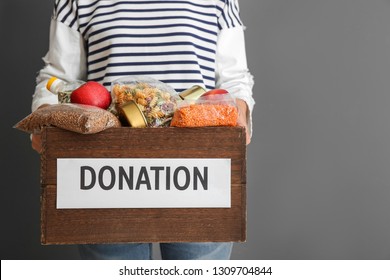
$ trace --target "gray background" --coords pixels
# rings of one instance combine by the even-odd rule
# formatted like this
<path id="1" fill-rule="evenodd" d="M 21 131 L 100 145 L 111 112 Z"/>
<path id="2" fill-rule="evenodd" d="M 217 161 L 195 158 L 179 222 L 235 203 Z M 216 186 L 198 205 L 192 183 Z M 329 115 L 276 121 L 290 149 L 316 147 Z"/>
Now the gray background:
<path id="1" fill-rule="evenodd" d="M 390 147 L 390 0 L 241 0 L 241 16 L 247 26 L 246 37 L 249 66 L 256 82 L 254 92 L 256 103 L 254 114 L 254 134 L 252 143 L 248 148 L 248 241 L 235 247 L 232 259 L 390 259 L 390 253 Z M 1 131 L 2 136 L 1 169 L 2 182 L 1 191 L 1 259 L 72 259 L 78 257 L 74 246 L 41 246 L 39 239 L 39 156 L 31 150 L 28 135 L 11 128 L 14 124 L 29 113 L 36 73 L 43 65 L 41 58 L 47 51 L 49 20 L 52 8 L 52 0 L 27 1 L 15 0 L 2 0 L 0 4 L 1 52 Z"/>

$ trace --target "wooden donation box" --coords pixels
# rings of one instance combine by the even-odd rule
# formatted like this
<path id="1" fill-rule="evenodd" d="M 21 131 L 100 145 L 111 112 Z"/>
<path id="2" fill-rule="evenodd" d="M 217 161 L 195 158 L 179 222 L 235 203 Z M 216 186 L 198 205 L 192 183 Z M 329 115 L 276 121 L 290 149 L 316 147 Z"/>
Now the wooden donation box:
<path id="1" fill-rule="evenodd" d="M 246 150 L 244 129 L 240 127 L 170 128 L 155 128 L 139 129 L 126 127 L 112 128 L 96 134 L 84 135 L 53 127 L 48 127 L 42 132 L 43 151 L 41 155 L 41 244 L 74 244 L 152 242 L 242 242 L 246 240 Z"/>

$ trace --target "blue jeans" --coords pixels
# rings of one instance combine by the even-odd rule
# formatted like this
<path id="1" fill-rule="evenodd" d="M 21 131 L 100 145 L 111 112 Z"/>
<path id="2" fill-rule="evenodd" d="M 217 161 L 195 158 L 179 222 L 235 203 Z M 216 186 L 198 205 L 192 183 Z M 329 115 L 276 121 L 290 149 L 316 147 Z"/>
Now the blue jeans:
<path id="1" fill-rule="evenodd" d="M 161 256 L 163 260 L 229 260 L 232 249 L 233 243 L 227 242 L 208 242 L 206 243 L 161 243 L 160 246 Z M 129 244 L 96 244 L 78 245 L 81 259 L 94 260 L 110 260 L 152 260 L 152 243 L 131 243 Z"/>

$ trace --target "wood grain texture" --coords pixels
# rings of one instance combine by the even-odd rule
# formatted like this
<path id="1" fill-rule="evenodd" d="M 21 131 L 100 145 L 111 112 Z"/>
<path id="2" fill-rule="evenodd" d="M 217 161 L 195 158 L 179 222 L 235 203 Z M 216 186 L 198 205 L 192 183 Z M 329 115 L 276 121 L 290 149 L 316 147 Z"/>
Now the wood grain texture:
<path id="1" fill-rule="evenodd" d="M 42 184 L 41 207 L 41 244 L 74 244 L 97 243 L 152 242 L 203 242 L 232 241 L 241 242 L 246 240 L 246 151 L 244 130 L 238 127 L 208 128 L 158 128 L 148 129 L 114 128 L 92 135 L 83 135 L 56 128 L 46 128 L 42 133 L 43 145 L 43 152 L 41 156 L 41 180 Z M 56 162 L 58 158 L 230 158 L 232 163 L 231 178 L 231 190 L 232 208 L 225 208 L 123 209 L 56 209 Z"/>

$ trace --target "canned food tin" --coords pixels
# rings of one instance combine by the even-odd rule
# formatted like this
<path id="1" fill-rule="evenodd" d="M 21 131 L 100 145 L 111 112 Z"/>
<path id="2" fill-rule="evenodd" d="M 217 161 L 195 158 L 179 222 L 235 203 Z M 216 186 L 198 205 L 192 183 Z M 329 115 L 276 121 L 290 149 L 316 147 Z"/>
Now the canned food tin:
<path id="1" fill-rule="evenodd" d="M 186 90 L 185 90 L 179 94 L 180 98 L 184 100 L 195 100 L 202 96 L 206 91 L 203 87 L 196 85 L 195 85 L 190 88 Z"/>
<path id="2" fill-rule="evenodd" d="M 133 101 L 130 101 L 120 106 L 120 113 L 127 121 L 130 125 L 131 127 L 138 128 L 144 128 L 147 126 L 147 122 L 145 117 L 138 105 Z"/>

